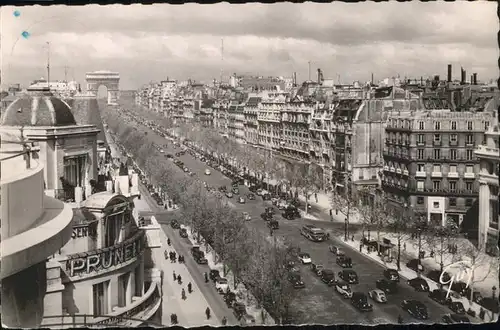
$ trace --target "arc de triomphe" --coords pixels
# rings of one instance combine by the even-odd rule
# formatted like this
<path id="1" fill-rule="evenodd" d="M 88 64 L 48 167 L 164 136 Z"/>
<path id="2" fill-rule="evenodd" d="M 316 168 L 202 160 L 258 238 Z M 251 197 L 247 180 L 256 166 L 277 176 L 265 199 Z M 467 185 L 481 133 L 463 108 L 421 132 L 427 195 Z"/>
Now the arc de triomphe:
<path id="1" fill-rule="evenodd" d="M 119 82 L 120 78 L 119 73 L 115 72 L 107 71 L 97 71 L 93 72 L 86 72 L 87 91 L 97 97 L 98 89 L 102 84 L 107 88 L 108 98 L 107 104 L 116 104 L 119 97 Z"/>

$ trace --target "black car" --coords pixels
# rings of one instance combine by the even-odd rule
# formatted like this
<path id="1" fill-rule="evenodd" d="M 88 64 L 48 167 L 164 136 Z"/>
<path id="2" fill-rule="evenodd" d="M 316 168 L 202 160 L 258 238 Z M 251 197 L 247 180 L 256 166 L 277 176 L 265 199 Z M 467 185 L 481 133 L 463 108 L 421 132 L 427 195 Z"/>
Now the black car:
<path id="1" fill-rule="evenodd" d="M 448 305 L 452 301 L 450 297 L 447 297 L 447 291 L 440 289 L 436 289 L 429 292 L 429 297 L 433 300 L 437 302 L 442 305 Z"/>
<path id="2" fill-rule="evenodd" d="M 344 256 L 338 256 L 336 259 L 336 263 L 340 266 L 344 268 L 352 268 L 352 260 L 350 257 Z"/>
<path id="3" fill-rule="evenodd" d="M 246 307 L 243 303 L 239 302 L 234 302 L 233 305 L 233 312 L 237 319 L 238 320 L 240 320 L 242 316 L 246 314 Z"/>
<path id="4" fill-rule="evenodd" d="M 171 154 L 166 154 L 166 158 L 172 159 L 173 157 L 173 155 Z"/>
<path id="5" fill-rule="evenodd" d="M 455 301 L 450 303 L 449 303 L 448 307 L 455 313 L 460 315 L 464 315 L 466 312 L 466 311 L 462 303 L 463 302 Z"/>
<path id="6" fill-rule="evenodd" d="M 181 228 L 180 227 L 179 232 L 180 237 L 185 238 L 189 237 L 188 236 L 188 233 L 186 229 L 187 228 Z"/>
<path id="7" fill-rule="evenodd" d="M 404 300 L 401 305 L 402 309 L 409 313 L 412 316 L 416 318 L 421 320 L 425 320 L 429 318 L 429 315 L 427 309 L 425 305 L 419 301 L 415 300 Z"/>
<path id="8" fill-rule="evenodd" d="M 383 273 L 384 277 L 390 281 L 399 282 L 400 280 L 399 274 L 397 270 L 395 269 L 387 268 L 389 269 L 385 269 Z"/>
<path id="9" fill-rule="evenodd" d="M 234 292 L 230 291 L 231 292 L 227 292 L 224 296 L 224 300 L 226 304 L 229 308 L 232 308 L 233 305 L 236 301 L 236 294 Z"/>
<path id="10" fill-rule="evenodd" d="M 430 279 L 439 284 L 441 283 L 440 279 L 442 279 L 443 282 L 448 283 L 449 283 L 451 279 L 450 275 L 446 272 L 441 273 L 441 271 L 437 270 L 432 270 L 428 272 L 426 276 Z"/>
<path id="11" fill-rule="evenodd" d="M 398 287 L 396 283 L 396 282 L 388 280 L 384 278 L 376 281 L 376 288 L 381 290 L 387 294 L 393 294 L 398 292 Z"/>
<path id="12" fill-rule="evenodd" d="M 286 208 L 282 214 L 282 217 L 289 220 L 292 220 L 296 218 L 300 218 L 300 213 L 296 207 L 290 206 Z"/>
<path id="13" fill-rule="evenodd" d="M 335 285 L 335 276 L 333 271 L 332 270 L 324 269 L 321 272 L 321 280 L 329 286 L 331 286 Z"/>
<path id="14" fill-rule="evenodd" d="M 275 214 L 275 209 L 272 207 L 266 207 L 265 210 L 265 212 L 273 215 Z"/>
<path id="15" fill-rule="evenodd" d="M 277 220 L 271 219 L 271 220 L 267 222 L 268 227 L 269 227 L 274 230 L 280 229 L 279 228 L 279 222 Z"/>
<path id="16" fill-rule="evenodd" d="M 219 278 L 221 277 L 220 274 L 221 273 L 217 270 L 215 270 L 211 269 L 209 274 L 209 278 L 214 282 Z"/>
<path id="17" fill-rule="evenodd" d="M 415 291 L 424 292 L 428 292 L 429 290 L 429 286 L 426 280 L 422 278 L 418 277 L 412 279 L 407 282 L 411 287 L 415 289 Z"/>
<path id="18" fill-rule="evenodd" d="M 442 321 L 447 324 L 466 323 L 470 323 L 470 322 L 469 318 L 463 315 L 455 314 L 447 314 L 442 316 Z"/>
<path id="19" fill-rule="evenodd" d="M 416 272 L 421 271 L 419 272 L 424 272 L 424 268 L 419 259 L 411 259 L 413 260 L 408 261 L 406 265 L 408 268 Z"/>
<path id="20" fill-rule="evenodd" d="M 221 192 L 226 193 L 227 192 L 227 188 L 224 186 L 220 186 L 218 190 Z"/>
<path id="21" fill-rule="evenodd" d="M 247 199 L 250 200 L 255 200 L 255 195 L 251 193 L 250 192 L 247 196 Z"/>
<path id="22" fill-rule="evenodd" d="M 364 293 L 360 292 L 353 292 L 351 300 L 351 304 L 359 310 L 363 312 L 368 312 L 373 310 L 373 306 L 368 302 L 368 298 L 367 297 Z"/>
<path id="23" fill-rule="evenodd" d="M 178 221 L 174 219 L 175 220 L 170 221 L 172 222 L 170 223 L 172 228 L 175 229 L 179 229 L 180 227 L 180 225 Z"/>
<path id="24" fill-rule="evenodd" d="M 265 212 L 261 214 L 261 218 L 265 221 L 269 221 L 273 219 L 273 218 L 272 214 Z"/>
<path id="25" fill-rule="evenodd" d="M 452 286 L 451 284 L 451 289 L 462 296 L 469 296 L 466 294 L 470 291 L 467 289 L 469 289 L 467 284 L 461 281 L 456 281 L 458 282 L 453 282 Z"/>
<path id="26" fill-rule="evenodd" d="M 317 276 L 321 276 L 321 274 L 324 268 L 324 266 L 319 264 L 311 263 L 311 269 Z"/>
<path id="27" fill-rule="evenodd" d="M 350 284 L 358 284 L 359 282 L 359 280 L 357 274 L 354 270 L 348 269 L 347 269 L 339 272 L 338 271 L 338 275 L 341 279 Z"/>
<path id="28" fill-rule="evenodd" d="M 262 195 L 262 198 L 264 201 L 271 200 L 272 196 L 270 195 L 272 194 L 266 193 Z"/>
<path id="29" fill-rule="evenodd" d="M 301 279 L 301 275 L 298 273 L 294 272 L 290 272 L 288 275 L 288 279 L 292 284 L 295 289 L 305 288 L 305 284 L 304 283 Z"/>

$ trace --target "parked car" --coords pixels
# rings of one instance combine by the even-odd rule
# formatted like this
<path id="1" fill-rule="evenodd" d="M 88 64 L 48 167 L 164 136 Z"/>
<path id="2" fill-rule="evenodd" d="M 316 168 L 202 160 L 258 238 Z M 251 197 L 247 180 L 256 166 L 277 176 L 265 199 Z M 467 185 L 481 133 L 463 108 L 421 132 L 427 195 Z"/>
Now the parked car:
<path id="1" fill-rule="evenodd" d="M 243 303 L 239 302 L 234 302 L 233 305 L 233 312 L 237 319 L 238 320 L 239 320 L 243 317 L 242 316 L 247 314 L 246 310 L 246 306 Z"/>
<path id="2" fill-rule="evenodd" d="M 305 288 L 305 284 L 304 283 L 301 279 L 301 277 L 300 273 L 294 272 L 289 272 L 288 277 L 288 279 L 292 284 L 295 289 L 304 288 Z"/>
<path id="3" fill-rule="evenodd" d="M 220 276 L 220 272 L 217 270 L 215 270 L 211 269 L 209 273 L 209 277 L 214 283 Z"/>
<path id="4" fill-rule="evenodd" d="M 342 249 L 341 249 L 338 247 L 334 245 L 330 245 L 329 248 L 330 252 L 331 252 L 337 255 L 337 256 L 341 256 L 345 255 L 345 254 Z"/>
<path id="5" fill-rule="evenodd" d="M 243 204 L 247 203 L 246 202 L 245 198 L 240 196 L 238 199 L 238 203 Z"/>
<path id="6" fill-rule="evenodd" d="M 421 320 L 425 320 L 429 318 L 429 314 L 428 313 L 427 308 L 422 302 L 415 300 L 403 300 L 402 304 L 401 305 L 402 309 L 407 312 L 412 316 L 416 318 Z"/>
<path id="7" fill-rule="evenodd" d="M 336 259 L 336 263 L 340 266 L 344 268 L 352 268 L 352 260 L 350 257 L 342 256 L 338 256 Z"/>
<path id="8" fill-rule="evenodd" d="M 233 304 L 237 301 L 236 298 L 236 294 L 233 292 L 226 292 L 224 296 L 224 300 L 227 306 L 227 307 L 232 308 Z"/>
<path id="9" fill-rule="evenodd" d="M 354 270 L 349 269 L 345 269 L 337 273 L 339 277 L 340 278 L 350 284 L 358 284 L 359 282 L 359 280 L 357 274 Z"/>
<path id="10" fill-rule="evenodd" d="M 428 292 L 429 290 L 429 286 L 426 280 L 420 277 L 416 277 L 416 278 L 411 279 L 407 282 L 411 287 L 415 289 L 415 291 L 424 292 Z"/>
<path id="11" fill-rule="evenodd" d="M 250 315 L 245 313 L 246 314 L 243 314 L 239 320 L 240 322 L 240 326 L 254 326 L 256 322 L 254 316 Z"/>
<path id="12" fill-rule="evenodd" d="M 353 293 L 352 292 L 350 285 L 347 283 L 339 281 L 338 280 L 335 286 L 336 291 L 340 294 L 345 298 L 351 298 Z"/>
<path id="13" fill-rule="evenodd" d="M 208 261 L 205 257 L 205 255 L 203 251 L 201 251 L 199 246 L 194 246 L 191 248 L 191 252 L 194 259 L 198 264 L 207 264 L 208 262 Z"/>
<path id="14" fill-rule="evenodd" d="M 452 311 L 456 314 L 463 315 L 467 312 L 466 311 L 461 301 L 455 301 L 450 303 L 448 305 L 451 311 Z"/>
<path id="15" fill-rule="evenodd" d="M 251 193 L 250 192 L 247 196 L 248 200 L 255 200 L 255 195 Z"/>
<path id="16" fill-rule="evenodd" d="M 211 175 L 211 171 L 209 169 L 205 169 L 205 175 Z"/>
<path id="17" fill-rule="evenodd" d="M 180 227 L 179 232 L 180 237 L 185 238 L 189 237 L 188 236 L 188 233 L 186 228 L 181 228 Z"/>
<path id="18" fill-rule="evenodd" d="M 245 221 L 250 221 L 252 219 L 249 213 L 247 212 L 243 212 L 243 217 Z"/>
<path id="19" fill-rule="evenodd" d="M 264 221 L 268 221 L 272 219 L 273 219 L 273 218 L 272 214 L 266 212 L 262 212 L 264 213 L 261 213 L 261 217 Z"/>
<path id="20" fill-rule="evenodd" d="M 418 259 L 413 259 L 409 261 L 408 261 L 406 265 L 408 268 L 416 272 L 420 271 L 421 273 L 424 272 L 424 268 L 422 265 L 420 260 Z"/>
<path id="21" fill-rule="evenodd" d="M 429 294 L 428 294 L 430 298 L 435 301 L 442 305 L 447 305 L 452 302 L 451 297 L 447 297 L 447 291 L 446 291 L 442 289 L 437 289 L 430 291 Z"/>
<path id="22" fill-rule="evenodd" d="M 178 221 L 174 219 L 170 222 L 172 228 L 175 229 L 179 229 L 180 227 L 180 225 Z"/>
<path id="23" fill-rule="evenodd" d="M 300 272 L 300 268 L 296 265 L 294 261 L 288 261 L 286 265 L 286 269 L 289 271 L 294 272 Z"/>
<path id="24" fill-rule="evenodd" d="M 446 314 L 442 316 L 442 321 L 447 324 L 466 323 L 470 323 L 470 321 L 468 317 L 464 315 L 456 314 Z"/>
<path id="25" fill-rule="evenodd" d="M 319 264 L 311 263 L 311 269 L 317 276 L 321 276 L 321 272 L 323 271 L 324 267 L 323 265 Z"/>
<path id="26" fill-rule="evenodd" d="M 303 264 L 310 264 L 312 262 L 311 258 L 309 254 L 304 252 L 302 252 L 298 254 L 298 258 L 302 263 Z"/>
<path id="27" fill-rule="evenodd" d="M 396 282 L 388 280 L 384 278 L 376 281 L 376 288 L 381 290 L 387 294 L 391 294 L 399 292 L 398 291 L 398 287 L 396 283 Z"/>
<path id="28" fill-rule="evenodd" d="M 379 303 L 386 303 L 387 301 L 387 297 L 384 291 L 383 291 L 379 289 L 375 289 L 370 291 L 369 290 L 368 296 L 373 300 Z"/>
<path id="29" fill-rule="evenodd" d="M 215 282 L 216 289 L 220 294 L 224 293 L 228 290 L 229 286 L 228 282 L 226 278 L 218 277 Z"/>
<path id="30" fill-rule="evenodd" d="M 373 305 L 371 305 L 368 301 L 367 297 L 364 293 L 360 292 L 354 292 L 352 295 L 351 299 L 351 303 L 354 307 L 363 312 L 368 312 L 373 310 Z"/>
<path id="31" fill-rule="evenodd" d="M 327 269 L 323 269 L 321 272 L 321 280 L 329 286 L 333 286 L 336 282 L 334 272 L 331 270 Z"/>
<path id="32" fill-rule="evenodd" d="M 384 270 L 383 274 L 385 278 L 391 281 L 395 282 L 399 282 L 400 279 L 398 271 L 396 269 L 388 268 Z"/>
<path id="33" fill-rule="evenodd" d="M 279 222 L 277 220 L 271 219 L 271 220 L 267 222 L 267 226 L 272 229 L 274 230 L 278 230 L 279 228 Z"/>
<path id="34" fill-rule="evenodd" d="M 287 206 L 282 213 L 282 217 L 286 219 L 291 220 L 298 218 L 301 216 L 299 210 L 295 207 L 291 206 Z"/>
<path id="35" fill-rule="evenodd" d="M 428 272 L 426 276 L 430 279 L 439 284 L 441 283 L 440 278 L 443 282 L 448 283 L 451 279 L 450 275 L 446 272 L 442 272 L 438 270 L 432 270 Z"/>

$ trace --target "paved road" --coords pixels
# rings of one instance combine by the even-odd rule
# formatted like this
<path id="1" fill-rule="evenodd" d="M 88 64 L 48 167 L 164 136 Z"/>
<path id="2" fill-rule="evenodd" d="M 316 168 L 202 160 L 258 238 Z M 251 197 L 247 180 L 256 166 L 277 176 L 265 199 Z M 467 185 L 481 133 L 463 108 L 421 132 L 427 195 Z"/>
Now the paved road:
<path id="1" fill-rule="evenodd" d="M 398 321 L 396 317 L 400 314 L 408 321 L 417 322 L 399 308 L 403 299 L 415 299 L 424 302 L 428 307 L 430 318 L 426 323 L 440 322 L 442 315 L 451 312 L 446 308 L 427 298 L 426 294 L 416 292 L 407 285 L 402 283 L 398 294 L 389 296 L 389 302 L 383 306 L 374 302 L 374 312 L 363 314 L 354 309 L 349 302 L 338 295 L 333 288 L 328 288 L 317 278 L 310 271 L 307 267 L 303 266 L 301 270 L 306 286 L 304 293 L 299 296 L 296 303 L 300 310 L 298 317 L 302 323 L 338 324 L 355 322 L 372 324 Z M 361 291 L 365 293 L 374 288 L 375 281 L 382 277 L 383 266 L 352 249 L 341 241 L 343 234 L 343 223 L 320 223 L 320 226 L 331 233 L 333 244 L 342 246 L 353 260 L 353 269 L 357 272 L 361 283 L 353 286 L 353 291 Z M 300 235 L 299 230 L 304 224 L 311 223 L 319 226 L 318 222 L 312 222 L 304 219 L 289 221 L 280 218 L 280 228 L 276 234 L 285 236 L 311 255 L 313 262 L 320 263 L 338 273 L 340 267 L 336 265 L 334 257 L 328 250 L 328 243 L 314 243 L 307 240 Z M 202 180 L 213 186 L 229 185 L 231 181 L 216 170 L 212 170 L 212 175 L 208 176 L 203 174 L 207 166 L 202 162 L 187 154 L 181 157 L 186 166 Z M 259 218 L 266 204 L 258 196 L 256 201 L 249 201 L 245 204 L 238 204 L 234 197 L 232 203 L 237 210 L 248 212 L 254 218 L 248 224 L 258 230 L 262 235 L 269 236 L 269 231 L 264 221 Z M 169 142 L 142 124 L 139 129 L 147 131 L 153 142 L 163 145 Z M 246 187 L 240 186 L 240 193 L 245 195 L 249 192 Z M 176 149 L 170 149 L 171 143 L 165 153 L 175 153 Z"/>

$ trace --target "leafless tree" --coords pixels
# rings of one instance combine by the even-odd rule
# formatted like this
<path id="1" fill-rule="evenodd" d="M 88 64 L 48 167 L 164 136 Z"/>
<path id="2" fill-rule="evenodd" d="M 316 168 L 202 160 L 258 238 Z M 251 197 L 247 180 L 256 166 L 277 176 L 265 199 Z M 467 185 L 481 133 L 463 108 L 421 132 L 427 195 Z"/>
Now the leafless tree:
<path id="1" fill-rule="evenodd" d="M 251 258 L 253 251 L 254 247 L 254 243 L 252 240 L 252 236 L 249 230 L 245 227 L 236 234 L 234 241 L 233 239 L 233 244 L 228 244 L 227 247 L 226 259 L 228 265 L 232 271 L 234 278 L 234 288 L 236 289 L 238 285 L 242 280 L 243 274 L 249 269 Z"/>
<path id="2" fill-rule="evenodd" d="M 394 214 L 389 213 L 387 218 L 385 220 L 387 228 L 391 231 L 396 238 L 397 244 L 397 258 L 396 262 L 397 266 L 397 270 L 400 271 L 401 269 L 401 248 L 405 241 L 410 237 L 410 233 L 412 226 L 410 219 L 406 214 L 402 216 L 398 216 Z M 379 228 L 377 228 L 377 232 L 379 233 Z"/>
<path id="3" fill-rule="evenodd" d="M 358 198 L 356 194 L 349 189 L 347 191 L 343 196 L 339 194 L 335 191 L 330 194 L 330 202 L 333 209 L 341 213 L 345 217 L 344 222 L 345 226 L 344 233 L 344 240 L 347 241 L 349 234 L 349 227 L 350 219 L 357 214 L 357 208 L 359 204 Z"/>

